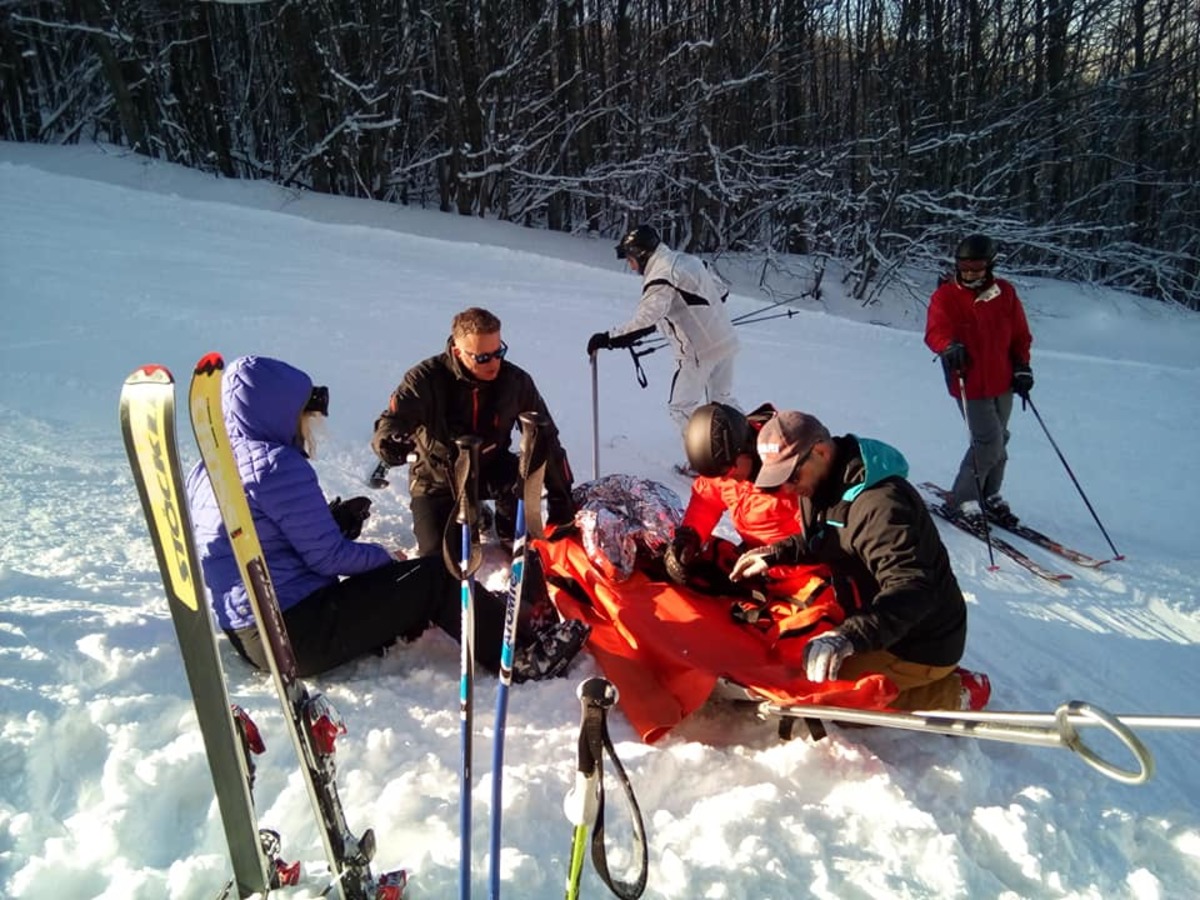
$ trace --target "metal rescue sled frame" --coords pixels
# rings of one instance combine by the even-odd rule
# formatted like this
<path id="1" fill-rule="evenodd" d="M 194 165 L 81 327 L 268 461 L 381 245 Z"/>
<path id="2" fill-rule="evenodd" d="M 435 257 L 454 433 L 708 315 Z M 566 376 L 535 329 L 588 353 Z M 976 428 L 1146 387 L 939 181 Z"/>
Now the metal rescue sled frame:
<path id="1" fill-rule="evenodd" d="M 1069 701 L 1062 704 L 1052 713 L 1005 711 L 963 711 L 937 710 L 906 712 L 868 710 L 812 705 L 785 706 L 769 702 L 758 703 L 758 710 L 761 717 L 775 716 L 804 720 L 814 738 L 824 735 L 822 721 L 870 725 L 1043 747 L 1061 747 L 1072 751 L 1100 773 L 1126 784 L 1137 785 L 1147 782 L 1153 775 L 1155 766 L 1151 753 L 1131 728 L 1200 730 L 1200 717 L 1135 715 L 1117 716 L 1084 701 Z M 1124 768 L 1106 759 L 1083 739 L 1080 728 L 1101 727 L 1114 736 L 1133 756 L 1136 768 Z"/>

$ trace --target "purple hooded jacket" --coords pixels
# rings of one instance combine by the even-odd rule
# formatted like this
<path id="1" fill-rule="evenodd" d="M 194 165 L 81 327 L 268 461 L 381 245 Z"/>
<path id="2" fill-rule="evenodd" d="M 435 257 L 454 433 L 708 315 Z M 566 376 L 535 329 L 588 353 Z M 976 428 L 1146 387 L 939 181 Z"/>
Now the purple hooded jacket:
<path id="1" fill-rule="evenodd" d="M 251 356 L 234 359 L 222 377 L 223 415 L 257 532 L 281 609 L 287 610 L 318 589 L 334 582 L 339 576 L 356 574 L 388 564 L 393 558 L 381 545 L 350 541 L 343 536 L 328 507 L 315 472 L 298 444 L 298 422 L 313 390 L 310 376 L 286 363 L 271 358 Z M 186 486 L 201 565 L 220 628 L 231 631 L 253 625 L 254 618 L 204 465 L 200 463 L 189 473 Z"/>

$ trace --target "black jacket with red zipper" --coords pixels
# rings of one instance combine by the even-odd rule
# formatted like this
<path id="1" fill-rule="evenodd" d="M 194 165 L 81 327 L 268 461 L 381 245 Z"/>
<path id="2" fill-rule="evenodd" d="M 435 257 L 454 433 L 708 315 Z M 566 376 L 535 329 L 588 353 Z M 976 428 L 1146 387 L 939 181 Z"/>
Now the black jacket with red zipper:
<path id="1" fill-rule="evenodd" d="M 454 460 L 457 454 L 455 438 L 474 434 L 481 439 L 480 467 L 486 472 L 500 457 L 512 454 L 512 440 L 521 412 L 539 412 L 548 424 L 543 433 L 548 459 L 545 478 L 551 523 L 562 519 L 567 509 L 573 510 L 571 495 L 572 474 L 551 416 L 529 373 L 505 359 L 495 380 L 478 381 L 462 366 L 452 352 L 449 340 L 446 351 L 412 367 L 392 394 L 388 409 L 375 421 L 375 433 L 382 431 L 409 435 L 416 446 L 416 458 L 409 466 L 410 496 L 452 494 Z"/>

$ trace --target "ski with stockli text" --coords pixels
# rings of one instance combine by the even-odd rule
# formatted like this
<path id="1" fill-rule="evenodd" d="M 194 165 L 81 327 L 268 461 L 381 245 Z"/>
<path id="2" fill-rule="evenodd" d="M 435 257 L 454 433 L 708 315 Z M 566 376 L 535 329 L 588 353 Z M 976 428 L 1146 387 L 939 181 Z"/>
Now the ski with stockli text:
<path id="1" fill-rule="evenodd" d="M 375 852 L 375 836 L 370 828 L 356 839 L 348 827 L 336 785 L 335 740 L 346 728 L 330 702 L 322 694 L 310 693 L 297 672 L 297 665 L 252 518 L 222 414 L 220 385 L 225 363 L 220 355 L 212 352 L 198 362 L 191 381 L 190 406 L 192 424 L 212 488 L 262 637 L 264 650 L 296 752 L 332 874 L 332 882 L 327 890 L 343 900 L 401 900 L 405 881 L 403 870 L 375 879 L 369 867 Z"/>
<path id="2" fill-rule="evenodd" d="M 1087 568 L 1100 568 L 1113 560 L 1107 559 L 1099 559 L 1067 546 L 1045 534 L 1020 522 L 1011 525 L 989 516 L 989 524 L 1032 543 L 1079 566 Z M 951 495 L 949 491 L 931 482 L 923 482 L 920 486 L 939 497 L 945 502 L 949 503 Z"/>
<path id="3" fill-rule="evenodd" d="M 984 542 L 990 541 L 992 548 L 1006 556 L 1033 574 L 1048 581 L 1059 582 L 1071 579 L 1072 575 L 1050 569 L 1030 557 L 1018 548 L 993 534 L 989 536 L 982 525 L 973 523 L 967 517 L 937 501 L 926 500 L 926 505 L 931 513 L 949 522 L 965 532 Z"/>
<path id="4" fill-rule="evenodd" d="M 286 864 L 278 857 L 279 834 L 258 827 L 252 796 L 254 764 L 250 754 L 262 752 L 262 741 L 253 723 L 240 707 L 232 707 L 197 563 L 175 433 L 175 382 L 168 368 L 150 364 L 134 371 L 125 381 L 120 396 L 119 417 L 126 450 L 156 554 L 207 757 L 234 873 L 222 896 L 266 896 L 270 889 L 298 882 L 299 864 Z"/>

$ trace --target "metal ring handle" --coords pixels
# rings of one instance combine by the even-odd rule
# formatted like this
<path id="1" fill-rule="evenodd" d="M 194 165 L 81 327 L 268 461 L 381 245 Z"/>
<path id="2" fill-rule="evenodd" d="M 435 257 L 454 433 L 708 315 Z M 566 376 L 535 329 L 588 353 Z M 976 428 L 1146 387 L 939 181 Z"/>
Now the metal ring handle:
<path id="1" fill-rule="evenodd" d="M 1152 754 L 1142 742 L 1121 720 L 1101 709 L 1081 701 L 1070 701 L 1059 706 L 1054 714 L 1060 738 L 1066 747 L 1080 756 L 1086 763 L 1105 775 L 1123 783 L 1133 785 L 1143 784 L 1151 778 L 1154 772 L 1154 762 Z M 1137 769 L 1124 769 L 1104 759 L 1083 741 L 1078 730 L 1070 719 L 1072 714 L 1080 715 L 1103 727 L 1117 738 L 1132 754 L 1138 765 Z"/>

